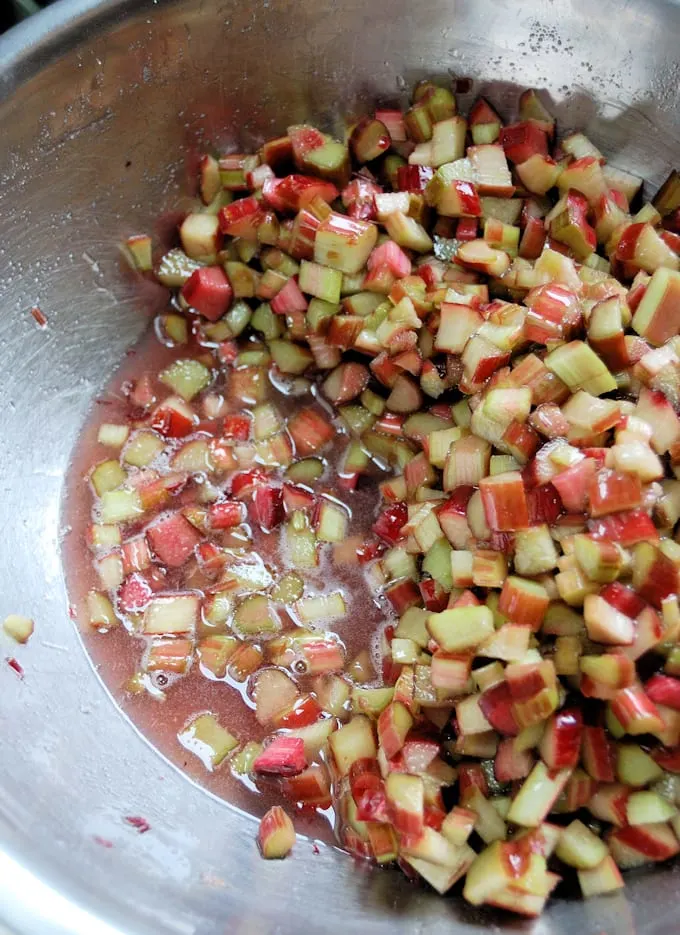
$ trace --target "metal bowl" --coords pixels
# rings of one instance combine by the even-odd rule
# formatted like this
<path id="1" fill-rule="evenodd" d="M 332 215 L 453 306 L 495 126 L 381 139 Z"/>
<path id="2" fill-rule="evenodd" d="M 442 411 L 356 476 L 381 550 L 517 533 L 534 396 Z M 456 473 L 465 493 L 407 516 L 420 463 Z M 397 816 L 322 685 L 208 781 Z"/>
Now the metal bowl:
<path id="1" fill-rule="evenodd" d="M 116 245 L 124 235 L 151 228 L 160 210 L 172 210 L 186 189 L 193 155 L 209 142 L 247 146 L 308 117 L 330 128 L 344 115 L 368 109 L 375 100 L 402 101 L 414 79 L 435 73 L 475 79 L 473 93 L 482 92 L 511 117 L 520 85 L 547 89 L 562 127 L 582 126 L 616 166 L 643 174 L 653 188 L 663 180 L 679 150 L 680 110 L 678 106 L 680 6 L 658 0 L 464 0 L 394 1 L 370 6 L 363 0 L 177 0 L 64 0 L 0 39 L 0 131 L 0 308 L 3 527 L 1 616 L 16 611 L 34 616 L 37 632 L 27 647 L 0 646 L 0 919 L 17 933 L 111 935 L 204 935 L 215 933 L 440 933 L 512 932 L 646 935 L 675 933 L 678 878 L 673 867 L 629 875 L 625 894 L 587 902 L 557 900 L 543 919 L 531 923 L 471 910 L 456 897 L 443 899 L 408 883 L 398 872 L 373 870 L 328 847 L 318 854 L 303 840 L 285 863 L 264 863 L 256 853 L 254 820 L 203 792 L 158 756 L 115 707 L 86 658 L 69 615 L 60 559 L 60 500 L 68 458 L 93 398 L 164 299 L 162 289 L 142 294 L 120 271 Z M 123 824 L 121 815 L 144 814 L 152 830 L 141 836 Z M 48 328 L 40 331 L 29 313 L 35 304 L 49 317 Z M 13 654 L 24 668 L 23 680 L 2 660 Z"/>

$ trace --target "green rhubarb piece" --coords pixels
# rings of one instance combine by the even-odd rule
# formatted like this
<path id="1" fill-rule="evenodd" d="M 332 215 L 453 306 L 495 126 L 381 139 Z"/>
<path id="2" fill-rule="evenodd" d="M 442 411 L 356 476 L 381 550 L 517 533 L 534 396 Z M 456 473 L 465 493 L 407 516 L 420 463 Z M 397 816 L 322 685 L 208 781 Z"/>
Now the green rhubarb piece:
<path id="1" fill-rule="evenodd" d="M 361 405 L 354 404 L 340 407 L 338 411 L 342 421 L 353 435 L 360 436 L 369 429 L 376 422 L 376 417 Z"/>
<path id="2" fill-rule="evenodd" d="M 304 581 L 296 572 L 290 572 L 283 576 L 273 587 L 270 593 L 272 600 L 289 606 L 296 601 L 300 600 L 304 591 Z"/>
<path id="3" fill-rule="evenodd" d="M 493 616 L 491 610 L 483 605 L 447 609 L 439 613 L 434 613 L 429 616 L 427 623 L 428 630 L 433 637 L 446 652 L 459 652 L 479 646 L 486 639 L 494 633 Z"/>
<path id="4" fill-rule="evenodd" d="M 238 355 L 235 364 L 238 367 L 267 367 L 271 361 L 272 355 L 264 348 L 261 347 L 257 348 L 252 348 L 241 351 Z"/>
<path id="5" fill-rule="evenodd" d="M 230 767 L 234 773 L 241 776 L 250 774 L 253 770 L 253 764 L 263 749 L 262 744 L 252 741 L 248 741 L 238 752 L 233 755 L 229 762 Z"/>
<path id="6" fill-rule="evenodd" d="M 133 434 L 125 447 L 122 457 L 124 462 L 136 467 L 144 467 L 150 464 L 166 447 L 163 441 L 153 430 L 140 430 Z"/>
<path id="7" fill-rule="evenodd" d="M 373 391 L 369 389 L 367 389 L 362 392 L 360 399 L 362 405 L 373 415 L 379 418 L 385 410 L 385 400 Z"/>
<path id="8" fill-rule="evenodd" d="M 312 298 L 307 309 L 306 316 L 307 323 L 311 331 L 316 334 L 323 333 L 333 316 L 337 314 L 340 308 L 339 302 L 328 302 L 318 298 Z"/>
<path id="9" fill-rule="evenodd" d="M 269 347 L 273 360 L 282 372 L 298 375 L 303 373 L 314 361 L 313 355 L 307 348 L 293 342 L 280 339 L 276 339 L 269 342 Z"/>
<path id="10" fill-rule="evenodd" d="M 261 303 L 253 313 L 250 324 L 254 330 L 261 332 L 266 341 L 270 341 L 281 337 L 284 330 L 284 325 L 281 316 L 275 314 L 271 309 L 270 303 Z"/>
<path id="11" fill-rule="evenodd" d="M 453 585 L 451 567 L 451 559 L 452 547 L 446 539 L 440 538 L 429 549 L 423 560 L 422 568 L 423 572 L 428 574 L 436 581 L 447 591 L 451 591 Z"/>
<path id="12" fill-rule="evenodd" d="M 616 390 L 617 386 L 616 381 L 603 362 L 588 344 L 580 341 L 573 341 L 557 348 L 545 357 L 544 362 L 547 368 L 561 379 L 569 388 L 573 392 L 584 390 L 596 396 Z"/>
<path id="13" fill-rule="evenodd" d="M 325 468 L 323 461 L 319 458 L 315 457 L 309 457 L 296 462 L 290 465 L 286 470 L 285 474 L 286 478 L 296 483 L 305 484 L 311 486 L 323 475 Z"/>
<path id="14" fill-rule="evenodd" d="M 209 770 L 215 769 L 240 742 L 230 732 L 220 725 L 217 719 L 211 714 L 203 714 L 191 722 L 178 736 L 180 743 L 188 750 L 198 757 Z"/>
<path id="15" fill-rule="evenodd" d="M 202 264 L 190 258 L 181 249 L 173 249 L 162 257 L 156 276 L 160 283 L 169 288 L 178 288 L 184 285 L 196 269 L 200 268 Z"/>
<path id="16" fill-rule="evenodd" d="M 139 492 L 133 489 L 122 488 L 114 490 L 106 491 L 100 497 L 100 518 L 104 524 L 123 523 L 137 518 L 142 515 L 143 509 Z"/>
<path id="17" fill-rule="evenodd" d="M 195 359 L 182 359 L 176 361 L 159 374 L 159 380 L 180 396 L 186 401 L 190 401 L 211 383 L 211 373 L 205 366 Z"/>
<path id="18" fill-rule="evenodd" d="M 392 189 L 396 190 L 398 187 L 398 169 L 408 164 L 406 160 L 397 154 L 393 153 L 388 153 L 385 157 L 382 164 L 382 170 L 386 177 Z"/>
<path id="19" fill-rule="evenodd" d="M 310 168 L 314 174 L 340 185 L 345 185 L 349 178 L 349 152 L 346 145 L 328 137 L 323 146 L 306 153 L 304 157 L 305 166 Z"/>
<path id="20" fill-rule="evenodd" d="M 106 630 L 119 625 L 119 622 L 112 604 L 110 600 L 106 595 L 96 591 L 89 591 L 87 597 L 87 605 L 88 619 L 91 626 L 97 629 Z"/>
<path id="21" fill-rule="evenodd" d="M 126 473 L 117 460 L 107 460 L 98 464 L 91 473 L 90 478 L 92 484 L 98 496 L 114 490 L 122 485 L 126 478 Z"/>
<path id="22" fill-rule="evenodd" d="M 295 511 L 291 516 L 286 526 L 286 541 L 291 562 L 297 569 L 317 567 L 318 563 L 318 558 L 316 538 L 314 533 L 309 527 L 308 519 L 303 511 Z"/>
<path id="23" fill-rule="evenodd" d="M 244 300 L 240 300 L 234 303 L 222 320 L 228 326 L 231 337 L 236 337 L 240 335 L 249 323 L 251 318 L 252 313 L 250 308 Z"/>
<path id="24" fill-rule="evenodd" d="M 187 320 L 184 316 L 177 314 L 171 313 L 162 316 L 161 320 L 165 333 L 169 339 L 178 344 L 186 344 L 188 341 L 188 325 Z"/>
<path id="25" fill-rule="evenodd" d="M 302 292 L 311 295 L 329 303 L 338 303 L 340 299 L 342 280 L 342 272 L 303 259 L 300 266 L 299 287 Z"/>
<path id="26" fill-rule="evenodd" d="M 245 598 L 236 607 L 232 624 L 232 628 L 239 636 L 248 637 L 270 635 L 278 631 L 281 627 L 279 620 L 275 617 L 268 598 L 266 595 L 255 594 Z"/>
<path id="27" fill-rule="evenodd" d="M 425 102 L 416 103 L 404 114 L 404 121 L 409 137 L 414 141 L 418 143 L 425 142 L 431 139 L 432 135 L 433 123 L 432 117 L 429 108 Z"/>
<path id="28" fill-rule="evenodd" d="M 356 714 L 364 714 L 374 717 L 378 717 L 383 710 L 391 703 L 394 695 L 394 687 L 376 688 L 370 688 L 354 685 L 351 692 L 351 699 L 352 711 Z"/>

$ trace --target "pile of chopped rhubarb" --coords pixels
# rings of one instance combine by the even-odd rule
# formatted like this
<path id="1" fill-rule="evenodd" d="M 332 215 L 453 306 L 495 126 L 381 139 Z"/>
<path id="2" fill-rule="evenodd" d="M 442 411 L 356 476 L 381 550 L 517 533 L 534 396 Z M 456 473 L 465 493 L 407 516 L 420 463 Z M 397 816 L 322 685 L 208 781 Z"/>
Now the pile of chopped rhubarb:
<path id="1" fill-rule="evenodd" d="M 99 440 L 116 452 L 89 475 L 96 500 L 92 536 L 101 588 L 88 596 L 89 623 L 105 631 L 121 620 L 147 643 L 137 689 L 153 671 L 180 675 L 196 664 L 215 677 L 246 682 L 265 736 L 261 742 L 233 733 L 208 711 L 189 722 L 179 740 L 210 766 L 270 780 L 297 808 L 335 807 L 341 841 L 355 856 L 398 865 L 442 894 L 464 877 L 463 898 L 535 917 L 563 878 L 577 880 L 585 898 L 623 887 L 620 870 L 671 858 L 680 851 L 680 542 L 680 176 L 674 171 L 650 203 L 641 201 L 641 180 L 614 167 L 581 132 L 557 140 L 554 120 L 533 90 L 520 96 L 518 121 L 507 125 L 483 98 L 463 117 L 449 89 L 422 82 L 408 111 L 380 110 L 356 123 L 341 142 L 310 126 L 293 126 L 252 154 L 204 155 L 200 168 L 200 204 L 182 220 L 176 247 L 156 256 L 149 236 L 134 236 L 124 244 L 130 262 L 175 291 L 172 307 L 158 322 L 164 343 L 194 349 L 152 380 L 143 376 L 130 388 L 131 422 L 101 425 Z M 346 594 L 309 592 L 305 575 L 327 560 L 356 564 L 386 608 L 380 639 L 382 674 L 348 657 L 331 624 L 347 614 Z M 281 809 L 269 814 L 259 837 L 264 856 L 284 856 L 295 838 L 290 820 Z M 369 537 L 347 534 L 353 498 L 373 484 L 377 508 Z M 272 537 L 289 570 L 276 581 L 252 542 L 260 533 Z M 294 398 L 288 414 L 271 402 L 271 384 Z"/>

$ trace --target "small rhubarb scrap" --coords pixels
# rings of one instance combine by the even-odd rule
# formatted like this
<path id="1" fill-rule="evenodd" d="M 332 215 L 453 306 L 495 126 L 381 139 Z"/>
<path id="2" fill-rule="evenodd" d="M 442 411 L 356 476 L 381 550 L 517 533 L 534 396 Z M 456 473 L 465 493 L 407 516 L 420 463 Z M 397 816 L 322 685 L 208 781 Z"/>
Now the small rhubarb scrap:
<path id="1" fill-rule="evenodd" d="M 26 643 L 34 632 L 34 622 L 31 618 L 21 615 L 9 614 L 3 622 L 3 630 L 14 640 L 19 643 Z"/>
<path id="2" fill-rule="evenodd" d="M 295 844 L 296 836 L 294 825 L 291 819 L 281 806 L 276 805 L 269 809 L 261 819 L 258 834 L 258 842 L 262 855 L 266 859 L 283 859 L 289 854 Z"/>

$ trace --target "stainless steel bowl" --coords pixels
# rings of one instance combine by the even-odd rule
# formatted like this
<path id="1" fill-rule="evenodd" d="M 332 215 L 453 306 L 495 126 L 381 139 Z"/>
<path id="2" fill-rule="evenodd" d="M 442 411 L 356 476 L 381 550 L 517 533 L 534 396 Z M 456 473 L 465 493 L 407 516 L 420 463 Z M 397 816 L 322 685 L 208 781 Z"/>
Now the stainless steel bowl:
<path id="1" fill-rule="evenodd" d="M 123 235 L 152 228 L 160 209 L 171 210 L 186 189 L 193 155 L 209 141 L 248 146 L 307 117 L 332 127 L 344 113 L 364 110 L 376 99 L 402 101 L 413 80 L 433 72 L 471 78 L 508 116 L 513 113 L 517 85 L 547 88 L 562 126 L 582 126 L 615 165 L 642 173 L 653 188 L 660 183 L 678 154 L 680 127 L 678 46 L 680 6 L 658 0 L 432 0 L 418 4 L 404 0 L 369 5 L 363 0 L 177 0 L 63 0 L 0 40 L 0 265 L 0 347 L 2 354 L 0 471 L 3 505 L 1 616 L 13 611 L 35 616 L 37 633 L 26 648 L 0 644 L 0 919 L 18 933 L 110 935 L 206 935 L 210 933 L 381 933 L 527 931 L 542 935 L 648 935 L 677 932 L 678 875 L 673 867 L 629 876 L 625 895 L 587 902 L 559 901 L 535 924 L 472 911 L 456 898 L 442 899 L 409 884 L 395 871 L 374 871 L 329 848 L 315 855 L 311 843 L 300 842 L 292 860 L 267 864 L 256 854 L 254 821 L 200 790 L 155 753 L 117 711 L 81 650 L 70 616 L 60 563 L 60 499 L 68 458 L 91 401 L 164 298 L 162 290 L 140 291 L 120 273 L 116 246 Z M 121 815 L 144 814 L 152 830 L 141 836 L 123 825 Z M 47 330 L 39 331 L 29 312 L 37 303 L 50 320 Z M 26 671 L 23 680 L 2 660 L 14 654 Z"/>

